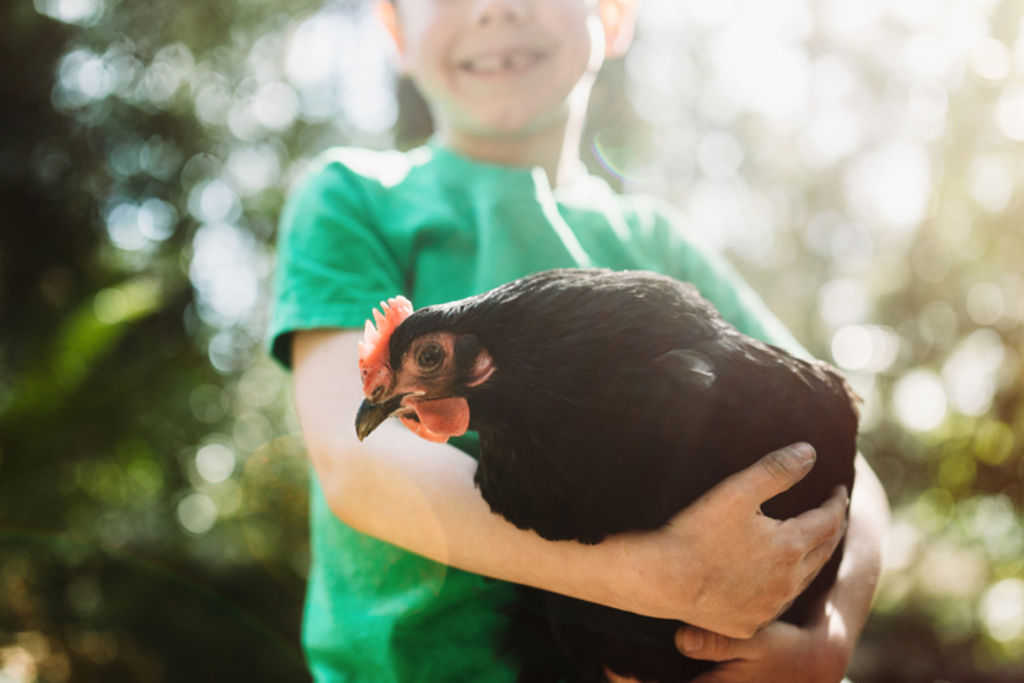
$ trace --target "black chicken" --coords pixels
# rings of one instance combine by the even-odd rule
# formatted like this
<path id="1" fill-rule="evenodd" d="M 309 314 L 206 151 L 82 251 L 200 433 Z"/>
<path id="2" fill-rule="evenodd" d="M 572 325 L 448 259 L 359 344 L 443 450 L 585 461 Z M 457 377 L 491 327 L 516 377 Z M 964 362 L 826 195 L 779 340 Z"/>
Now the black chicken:
<path id="1" fill-rule="evenodd" d="M 691 285 L 649 272 L 566 268 L 530 275 L 475 297 L 416 310 L 401 296 L 382 305 L 384 315 L 374 312 L 378 328 L 369 325 L 359 354 L 366 398 L 355 420 L 360 440 L 393 414 L 422 437 L 439 442 L 472 429 L 480 433 L 480 454 L 475 480 L 491 508 L 519 527 L 533 529 L 544 537 L 595 543 L 616 532 L 657 528 L 715 484 L 774 450 L 798 441 L 810 442 L 819 454 L 815 466 L 805 480 L 764 504 L 764 513 L 776 518 L 792 517 L 823 502 L 839 483 L 852 487 L 858 416 L 855 396 L 838 371 L 822 361 L 806 361 L 739 333 Z M 672 638 L 680 622 L 648 618 L 548 593 L 544 605 L 556 640 L 583 680 L 600 680 L 606 666 L 617 673 L 654 681 L 686 680 L 709 666 L 681 656 Z M 840 549 L 782 618 L 800 624 L 810 606 L 833 584 L 841 553 Z"/>

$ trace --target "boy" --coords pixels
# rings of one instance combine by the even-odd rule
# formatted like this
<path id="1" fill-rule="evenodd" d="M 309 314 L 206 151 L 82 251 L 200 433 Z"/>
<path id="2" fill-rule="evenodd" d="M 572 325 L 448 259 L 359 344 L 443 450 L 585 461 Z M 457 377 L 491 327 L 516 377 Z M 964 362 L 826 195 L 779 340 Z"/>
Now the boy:
<path id="1" fill-rule="evenodd" d="M 404 154 L 345 150 L 334 153 L 291 198 L 282 219 L 272 342 L 274 356 L 293 368 L 297 410 L 316 475 L 311 499 L 312 557 L 303 641 L 316 680 L 515 680 L 517 667 L 498 653 L 503 608 L 511 602 L 514 581 L 637 612 L 697 624 L 680 632 L 679 644 L 689 655 L 724 662 L 706 680 L 840 680 L 867 614 L 878 570 L 880 537 L 887 510 L 877 479 L 861 462 L 841 575 L 818 619 L 805 628 L 769 623 L 815 574 L 842 537 L 845 492 L 796 519 L 778 522 L 757 514 L 760 503 L 796 482 L 814 461 L 806 446 L 782 450 L 723 483 L 659 531 L 620 535 L 595 546 L 548 542 L 493 515 L 473 485 L 472 435 L 445 445 L 428 444 L 397 425 L 385 425 L 360 445 L 351 422 L 362 397 L 355 357 L 362 324 L 376 302 L 402 292 L 420 306 L 470 295 L 533 271 L 560 265 L 655 269 L 695 283 L 742 332 L 794 349 L 799 346 L 726 266 L 686 241 L 672 224 L 670 211 L 652 200 L 616 196 L 603 182 L 586 174 L 577 154 L 590 87 L 605 55 L 620 55 L 630 43 L 634 5 L 631 0 L 403 0 L 380 7 L 405 69 L 430 104 L 438 132 L 428 146 Z"/>

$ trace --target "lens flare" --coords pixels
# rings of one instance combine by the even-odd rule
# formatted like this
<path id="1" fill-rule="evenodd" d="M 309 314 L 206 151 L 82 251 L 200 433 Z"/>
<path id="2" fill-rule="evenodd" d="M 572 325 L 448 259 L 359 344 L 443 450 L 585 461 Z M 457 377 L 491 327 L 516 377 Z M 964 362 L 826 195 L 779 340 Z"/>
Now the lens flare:
<path id="1" fill-rule="evenodd" d="M 644 184 L 650 181 L 645 177 L 638 163 L 638 157 L 636 144 L 630 137 L 627 131 L 616 129 L 604 129 L 596 132 L 591 140 L 590 147 L 595 159 L 609 173 L 623 182 L 633 184 Z"/>

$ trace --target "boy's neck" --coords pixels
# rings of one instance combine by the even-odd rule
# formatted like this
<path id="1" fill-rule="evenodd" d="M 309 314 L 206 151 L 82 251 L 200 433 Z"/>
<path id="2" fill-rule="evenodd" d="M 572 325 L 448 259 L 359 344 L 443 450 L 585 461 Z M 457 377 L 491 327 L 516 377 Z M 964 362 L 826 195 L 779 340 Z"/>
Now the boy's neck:
<path id="1" fill-rule="evenodd" d="M 510 166 L 539 167 L 544 169 L 551 187 L 568 185 L 581 170 L 579 149 L 582 132 L 582 122 L 576 123 L 571 115 L 567 120 L 520 137 L 501 137 L 472 135 L 449 127 L 440 126 L 438 132 L 440 142 L 452 150 L 466 157 L 483 162 Z"/>

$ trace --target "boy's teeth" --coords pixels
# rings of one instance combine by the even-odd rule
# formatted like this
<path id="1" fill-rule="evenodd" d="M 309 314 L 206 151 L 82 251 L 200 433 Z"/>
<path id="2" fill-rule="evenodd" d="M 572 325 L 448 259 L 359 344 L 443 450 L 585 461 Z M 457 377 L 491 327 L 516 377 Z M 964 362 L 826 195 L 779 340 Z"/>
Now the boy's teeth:
<path id="1" fill-rule="evenodd" d="M 537 58 L 534 54 L 526 51 L 519 51 L 501 55 L 488 55 L 474 59 L 466 63 L 465 67 L 471 72 L 483 74 L 490 74 L 505 70 L 519 71 L 529 67 Z"/>
<path id="2" fill-rule="evenodd" d="M 496 72 L 502 69 L 504 65 L 504 60 L 500 57 L 495 55 L 482 57 L 474 60 L 470 63 L 471 70 L 481 73 L 491 73 Z"/>

